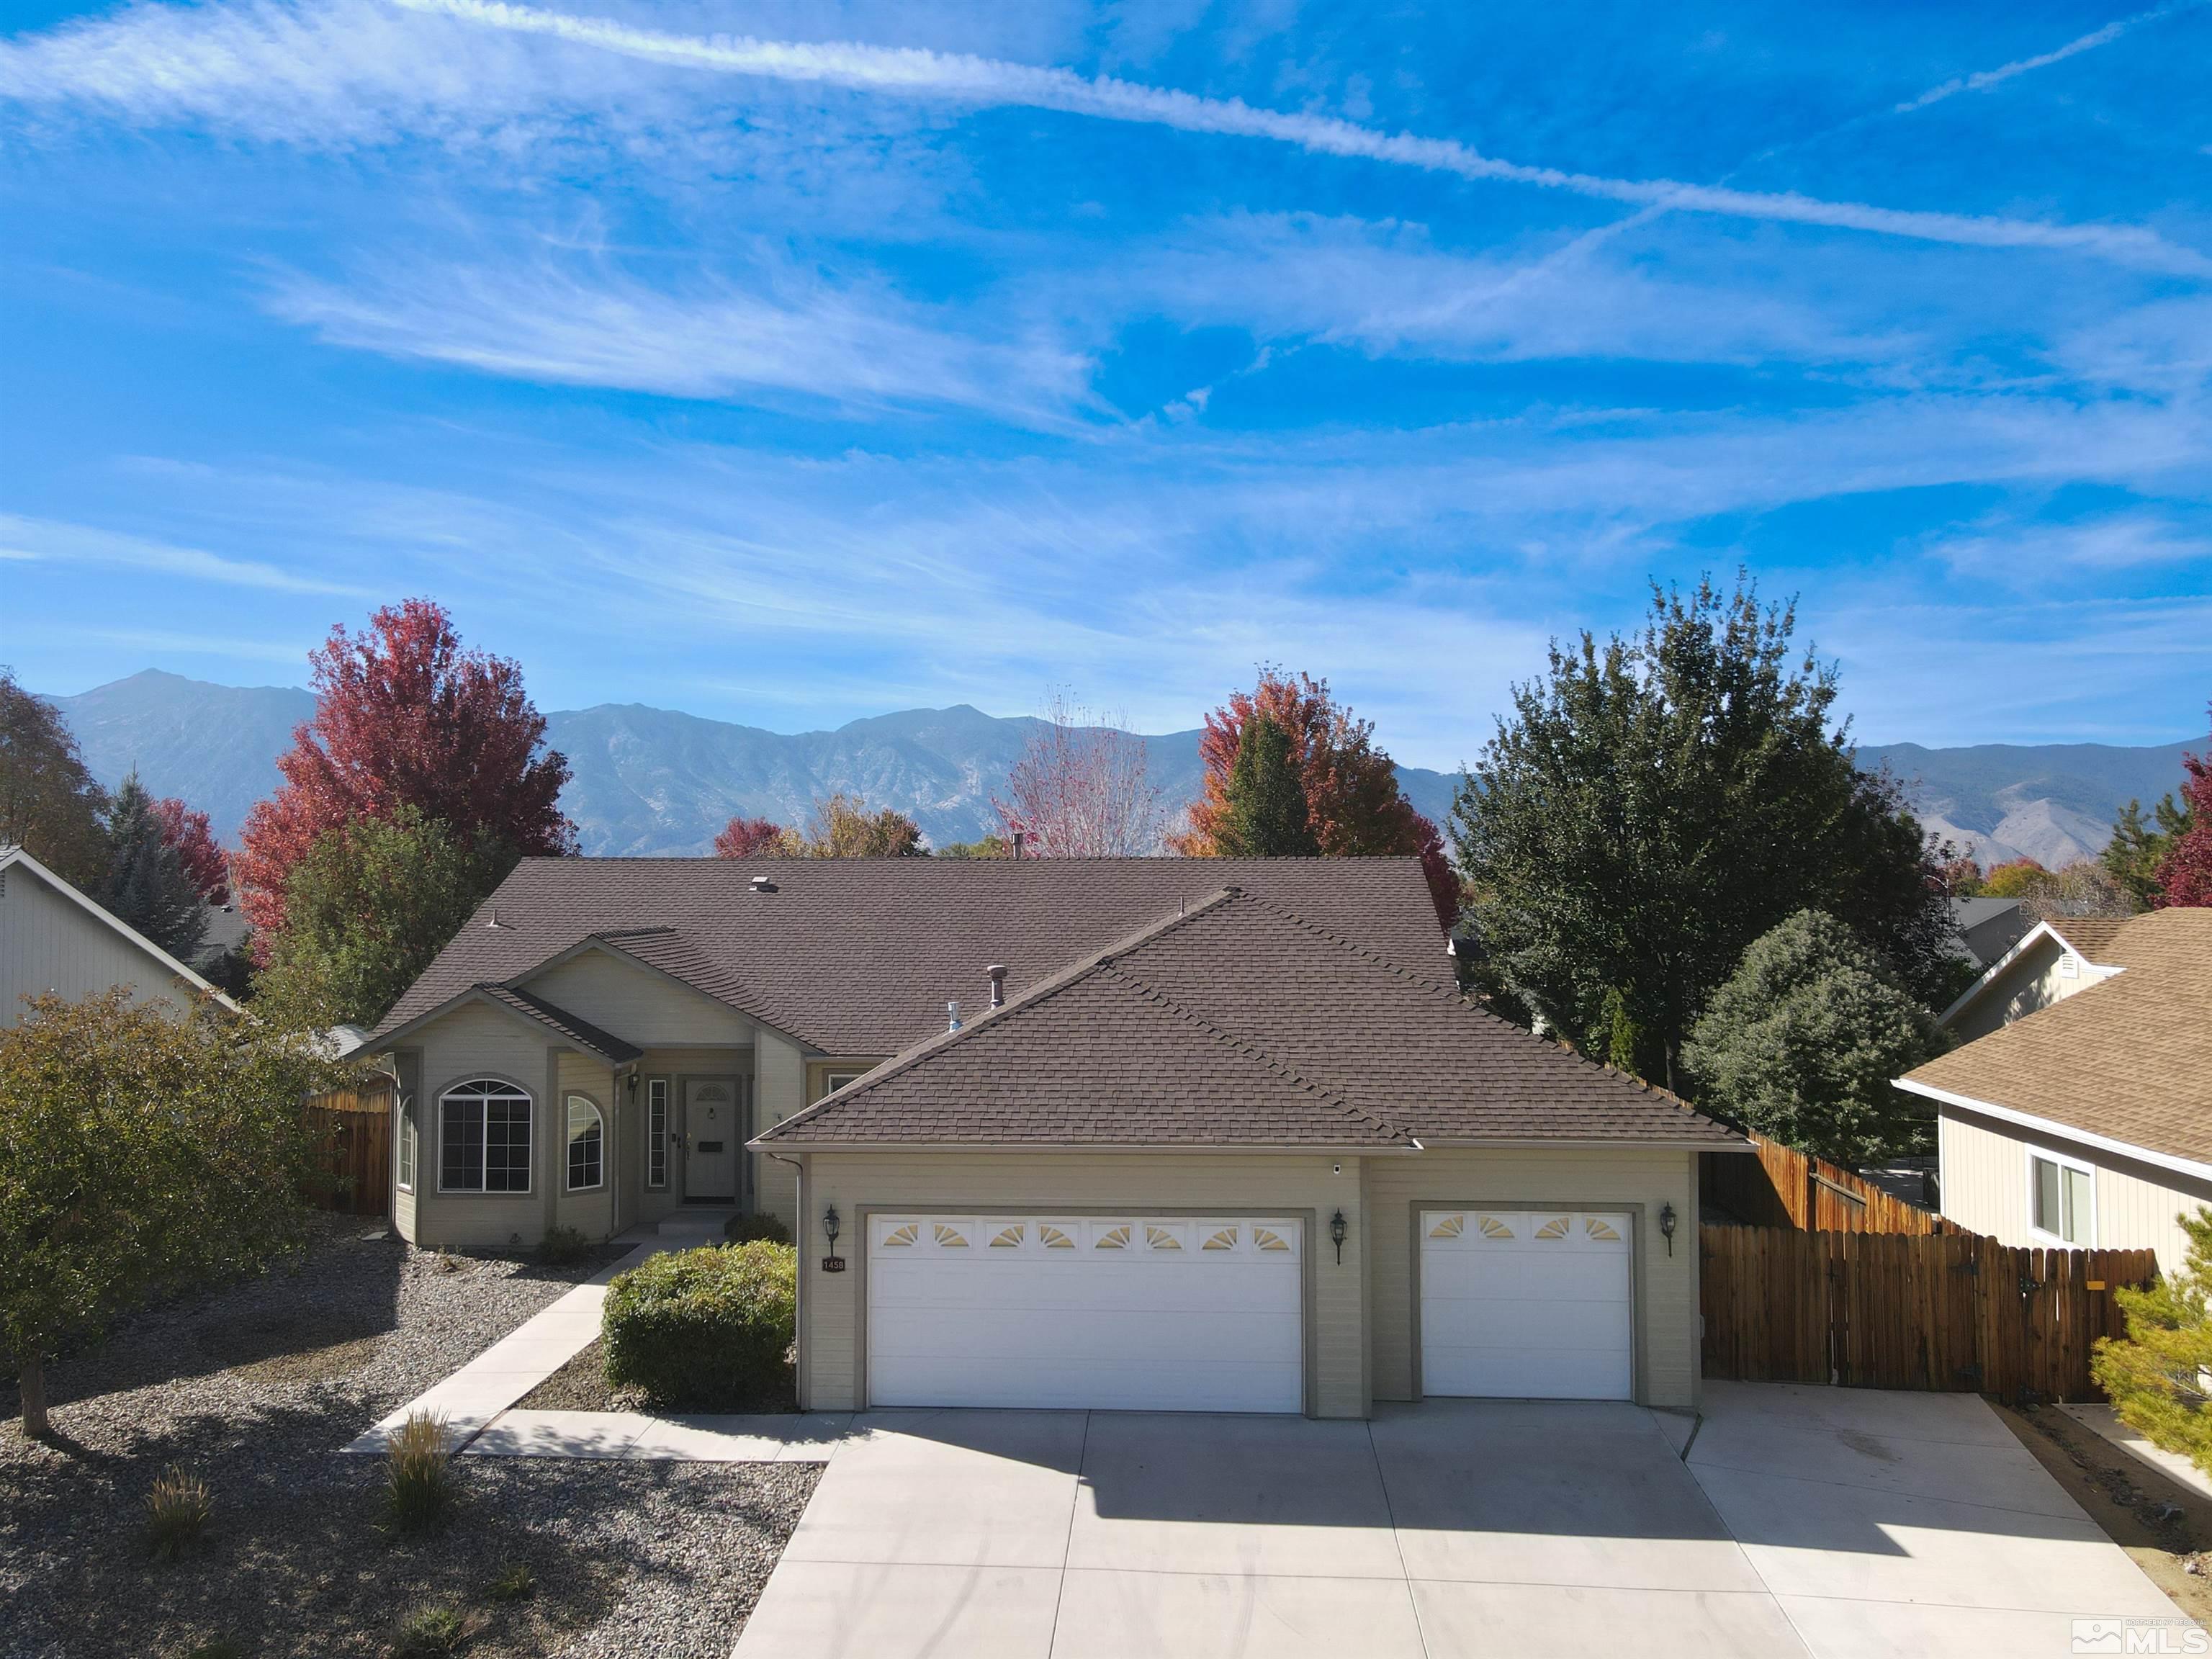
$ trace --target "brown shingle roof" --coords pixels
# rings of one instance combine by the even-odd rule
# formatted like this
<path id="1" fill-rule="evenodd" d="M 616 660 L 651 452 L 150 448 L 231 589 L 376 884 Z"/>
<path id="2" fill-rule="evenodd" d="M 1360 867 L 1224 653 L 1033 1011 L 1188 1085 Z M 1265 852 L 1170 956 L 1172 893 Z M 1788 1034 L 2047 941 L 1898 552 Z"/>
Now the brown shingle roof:
<path id="1" fill-rule="evenodd" d="M 512 981 L 595 935 L 828 1054 L 895 1054 L 941 1027 L 947 999 L 980 1008 L 988 996 L 987 964 L 1006 963 L 1010 994 L 1228 884 L 1275 898 L 1316 923 L 1359 938 L 1407 972 L 1451 982 L 1444 941 L 1416 860 L 525 860 L 385 1018 L 380 1036 L 434 1010 L 480 981 Z M 753 891 L 754 878 L 768 877 L 775 891 Z"/>
<path id="2" fill-rule="evenodd" d="M 2212 909 L 2174 908 L 2128 919 L 2117 927 L 2091 960 L 2124 970 L 1909 1073 L 1911 1082 L 2171 1156 L 2212 1164 Z M 2088 949 L 2062 921 L 2053 925 L 2077 948 Z"/>
<path id="3" fill-rule="evenodd" d="M 549 1028 L 552 1031 L 620 1065 L 641 1058 L 644 1050 L 523 989 L 486 981 L 471 988 L 474 991 Z"/>
<path id="4" fill-rule="evenodd" d="M 1409 1146 L 1413 1140 L 1601 1140 L 1741 1146 L 1741 1137 L 1658 1093 L 1524 1031 L 1269 899 L 1228 891 L 1145 930 L 953 1034 L 938 1036 L 762 1137 L 790 1145 L 934 1144 Z"/>
<path id="5" fill-rule="evenodd" d="M 2112 966 L 2107 955 L 2119 935 L 2135 918 L 2063 917 L 2051 919 L 2048 926 L 2069 945 L 2094 964 Z"/>

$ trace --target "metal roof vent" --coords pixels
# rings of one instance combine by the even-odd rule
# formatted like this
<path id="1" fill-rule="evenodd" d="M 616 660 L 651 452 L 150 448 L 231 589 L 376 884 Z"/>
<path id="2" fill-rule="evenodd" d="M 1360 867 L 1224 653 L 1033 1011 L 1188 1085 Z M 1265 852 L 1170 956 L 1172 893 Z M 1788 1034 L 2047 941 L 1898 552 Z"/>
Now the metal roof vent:
<path id="1" fill-rule="evenodd" d="M 749 884 L 752 891 L 765 893 L 777 890 L 776 884 L 770 876 L 764 874 L 756 874 L 750 878 Z"/>
<path id="2" fill-rule="evenodd" d="M 994 1009 L 1002 1007 L 1005 1003 L 1005 982 L 1008 969 L 1005 965 L 994 963 L 988 966 L 987 971 L 990 982 L 989 1006 Z"/>
<path id="3" fill-rule="evenodd" d="M 490 910 L 485 926 L 489 929 L 501 929 L 505 925 L 499 920 L 495 908 Z"/>
<path id="4" fill-rule="evenodd" d="M 960 1004 L 956 999 L 946 1002 L 946 1010 L 949 1031 L 957 1032 L 962 1029 L 962 1021 L 960 1016 Z"/>

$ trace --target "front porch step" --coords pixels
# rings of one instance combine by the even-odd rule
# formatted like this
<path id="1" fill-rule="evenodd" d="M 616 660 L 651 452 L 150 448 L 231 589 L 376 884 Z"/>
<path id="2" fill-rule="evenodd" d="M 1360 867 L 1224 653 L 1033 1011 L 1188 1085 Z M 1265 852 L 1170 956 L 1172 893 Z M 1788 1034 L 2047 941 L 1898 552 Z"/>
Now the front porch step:
<path id="1" fill-rule="evenodd" d="M 721 1237 L 727 1219 L 737 1212 L 734 1208 L 699 1208 L 678 1211 L 663 1218 L 655 1230 L 660 1237 Z"/>

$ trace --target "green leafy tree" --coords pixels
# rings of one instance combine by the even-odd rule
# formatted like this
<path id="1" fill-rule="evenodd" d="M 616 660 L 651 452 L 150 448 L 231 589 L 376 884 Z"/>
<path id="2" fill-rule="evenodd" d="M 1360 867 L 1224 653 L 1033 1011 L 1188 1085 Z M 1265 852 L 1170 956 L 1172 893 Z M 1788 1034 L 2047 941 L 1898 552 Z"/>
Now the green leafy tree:
<path id="1" fill-rule="evenodd" d="M 9 670 L 0 667 L 0 846 L 20 846 L 64 879 L 88 893 L 97 893 L 106 873 L 108 844 L 103 820 L 107 798 L 85 767 L 75 739 L 52 705 L 23 690 Z"/>
<path id="2" fill-rule="evenodd" d="M 137 1004 L 119 988 L 73 1003 L 53 996 L 33 1000 L 21 1024 L 0 1033 L 0 1340 L 20 1375 L 25 1432 L 48 1432 L 45 1364 L 70 1345 L 96 1339 L 112 1318 L 152 1295 L 258 1268 L 295 1241 L 303 1214 L 298 1194 L 311 1166 L 299 1109 L 301 1096 L 337 1079 L 307 1044 L 209 1005 L 184 1018 L 165 1004 Z"/>
<path id="3" fill-rule="evenodd" d="M 1849 1167 L 1925 1149 L 1929 1120 L 1915 1099 L 1893 1087 L 1892 1080 L 1942 1052 L 1946 1044 L 1934 1020 L 1883 959 L 1834 917 L 1808 909 L 1784 921 L 1748 948 L 1735 974 L 1714 994 L 1682 1054 L 1702 1103 L 1788 1145 Z"/>
<path id="4" fill-rule="evenodd" d="M 1006 837 L 990 833 L 975 842 L 951 843 L 933 849 L 933 857 L 955 860 L 1007 859 L 1012 856 L 1012 848 Z"/>
<path id="5" fill-rule="evenodd" d="M 1830 723 L 1838 686 L 1832 668 L 1793 652 L 1794 609 L 1759 606 L 1753 585 L 1743 579 L 1731 597 L 1703 582 L 1693 593 L 1654 589 L 1652 612 L 1640 636 L 1553 647 L 1547 675 L 1513 691 L 1514 708 L 1459 789 L 1452 823 L 1472 921 L 1493 971 L 1552 1026 L 1595 1053 L 1610 1051 L 1616 997 L 1637 1032 L 1638 1072 L 1672 1082 L 1686 1034 L 1752 942 L 1796 911 L 1814 907 L 1838 917 L 1889 959 L 1923 1001 L 1941 998 L 1957 975 L 1943 871 L 1892 777 L 1858 770 L 1846 723 Z"/>
<path id="6" fill-rule="evenodd" d="M 2190 1242 L 2180 1271 L 2143 1289 L 2123 1288 L 2116 1293 L 2129 1333 L 2124 1339 L 2102 1339 L 2095 1345 L 2091 1374 L 2123 1419 L 2167 1450 L 2187 1455 L 2200 1468 L 2212 1474 L 2212 1393 L 2205 1384 L 2212 1368 L 2212 1209 L 2176 1217 Z"/>
<path id="7" fill-rule="evenodd" d="M 1250 857 L 1318 856 L 1321 847 L 1310 823 L 1304 786 L 1287 731 L 1271 716 L 1260 713 L 1245 721 L 1226 789 L 1226 808 L 1214 830 L 1214 841 L 1220 855 Z"/>
<path id="8" fill-rule="evenodd" d="M 297 1029 L 319 1029 L 340 1021 L 373 1025 L 387 1011 L 513 867 L 515 855 L 497 842 L 471 844 L 449 825 L 404 805 L 389 819 L 362 817 L 322 835 L 289 873 L 284 900 L 286 926 L 257 985 L 257 1009 Z"/>
<path id="9" fill-rule="evenodd" d="M 173 956 L 188 958 L 198 950 L 205 927 L 205 901 L 200 883 L 192 876 L 169 836 L 161 803 L 147 793 L 134 770 L 116 792 L 106 814 L 108 854 L 104 880 L 94 894 L 111 913 Z"/>

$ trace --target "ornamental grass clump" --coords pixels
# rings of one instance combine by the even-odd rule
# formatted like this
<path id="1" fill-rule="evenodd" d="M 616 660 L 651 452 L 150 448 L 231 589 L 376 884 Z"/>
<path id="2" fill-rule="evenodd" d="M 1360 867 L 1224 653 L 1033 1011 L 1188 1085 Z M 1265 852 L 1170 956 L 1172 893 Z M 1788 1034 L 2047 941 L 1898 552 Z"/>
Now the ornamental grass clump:
<path id="1" fill-rule="evenodd" d="M 792 1372 L 790 1352 L 795 1333 L 796 1253 L 789 1244 L 759 1241 L 659 1255 L 611 1281 L 605 1304 L 603 1336 L 606 1380 L 612 1388 L 637 1390 L 655 1406 L 672 1410 L 734 1410 L 788 1407 Z"/>
<path id="2" fill-rule="evenodd" d="M 203 1543 L 211 1515 L 211 1492 L 204 1481 L 173 1465 L 156 1479 L 146 1499 L 148 1540 L 150 1551 L 156 1560 L 175 1561 L 193 1552 Z"/>
<path id="3" fill-rule="evenodd" d="M 386 1509 L 389 1528 L 400 1534 L 417 1534 L 434 1529 L 446 1517 L 454 1497 L 444 1420 L 422 1411 L 411 1413 L 392 1436 L 387 1447 Z"/>
<path id="4" fill-rule="evenodd" d="M 394 1632 L 392 1651 L 398 1659 L 435 1659 L 459 1652 L 468 1635 L 468 1621 L 459 1609 L 449 1602 L 430 1601 L 416 1605 L 400 1618 Z"/>

